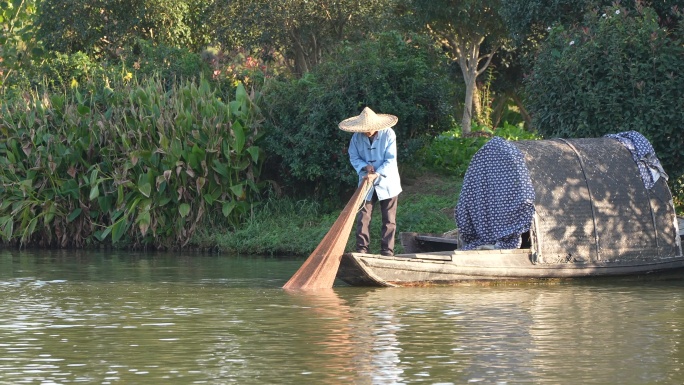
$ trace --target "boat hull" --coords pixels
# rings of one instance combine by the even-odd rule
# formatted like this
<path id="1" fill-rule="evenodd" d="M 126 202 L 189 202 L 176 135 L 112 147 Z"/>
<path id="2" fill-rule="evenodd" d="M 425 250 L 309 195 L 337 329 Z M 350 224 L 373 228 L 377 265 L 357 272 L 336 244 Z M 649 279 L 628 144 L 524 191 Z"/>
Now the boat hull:
<path id="1" fill-rule="evenodd" d="M 598 277 L 637 276 L 651 275 L 664 272 L 684 271 L 684 258 L 673 258 L 656 261 L 630 262 L 629 264 L 611 263 L 582 263 L 534 264 L 530 249 L 519 249 L 515 250 L 485 250 L 440 252 L 405 254 L 390 257 L 372 254 L 348 253 L 343 255 L 337 277 L 351 286 L 414 286 L 451 285 L 469 283 L 499 283 L 529 281 L 527 282 Z"/>

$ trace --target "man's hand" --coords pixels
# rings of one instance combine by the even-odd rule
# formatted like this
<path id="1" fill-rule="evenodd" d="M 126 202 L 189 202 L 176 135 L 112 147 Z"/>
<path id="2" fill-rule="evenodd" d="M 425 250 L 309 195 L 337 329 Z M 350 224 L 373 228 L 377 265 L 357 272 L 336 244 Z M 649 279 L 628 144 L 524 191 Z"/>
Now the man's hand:
<path id="1" fill-rule="evenodd" d="M 375 179 L 377 179 L 379 175 L 380 174 L 374 173 L 370 173 L 364 178 L 367 178 L 370 183 L 374 183 Z"/>
<path id="2" fill-rule="evenodd" d="M 367 165 L 365 168 L 365 169 L 369 175 L 370 174 L 375 173 L 375 170 L 373 166 L 371 165 Z"/>

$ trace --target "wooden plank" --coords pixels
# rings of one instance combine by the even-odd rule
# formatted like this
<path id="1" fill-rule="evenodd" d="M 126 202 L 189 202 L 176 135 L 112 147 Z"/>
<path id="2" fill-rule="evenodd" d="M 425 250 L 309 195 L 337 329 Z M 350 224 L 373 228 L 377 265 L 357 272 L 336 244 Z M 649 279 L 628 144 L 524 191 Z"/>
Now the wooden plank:
<path id="1" fill-rule="evenodd" d="M 416 239 L 423 241 L 430 242 L 446 243 L 453 244 L 457 244 L 458 240 L 454 238 L 447 238 L 435 236 L 423 235 L 416 235 Z"/>
<path id="2" fill-rule="evenodd" d="M 530 254 L 532 250 L 528 249 L 494 249 L 488 250 L 455 250 L 453 253 L 456 255 L 491 255 L 512 254 Z"/>
<path id="3" fill-rule="evenodd" d="M 452 255 L 450 254 L 434 253 L 426 254 L 428 253 L 424 254 L 416 254 L 415 257 L 417 259 L 430 260 L 451 261 L 452 259 Z"/>

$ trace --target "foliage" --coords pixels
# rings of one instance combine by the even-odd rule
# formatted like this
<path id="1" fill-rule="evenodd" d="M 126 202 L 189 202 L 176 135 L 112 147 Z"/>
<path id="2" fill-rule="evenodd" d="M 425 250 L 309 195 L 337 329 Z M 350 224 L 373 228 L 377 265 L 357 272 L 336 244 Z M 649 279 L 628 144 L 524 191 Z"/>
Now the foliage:
<path id="1" fill-rule="evenodd" d="M 397 227 L 403 232 L 434 233 L 443 233 L 452 230 L 456 227 L 454 217 L 454 209 L 458 200 L 459 185 L 457 190 L 452 194 L 445 195 L 429 194 L 417 194 L 412 196 L 404 197 L 400 196 L 400 203 L 397 210 Z M 380 234 L 380 229 L 381 221 L 379 217 L 373 221 L 375 227 L 372 234 Z"/>
<path id="2" fill-rule="evenodd" d="M 276 78 L 284 79 L 289 73 L 281 58 L 274 52 L 267 52 L 260 50 L 249 51 L 243 48 L 239 48 L 229 51 L 224 51 L 215 47 L 209 47 L 202 54 L 205 61 L 209 63 L 211 70 L 211 77 L 216 86 L 221 93 L 232 94 L 236 85 L 242 84 L 248 89 L 261 90 L 267 81 Z"/>
<path id="3" fill-rule="evenodd" d="M 501 0 L 499 12 L 508 28 L 514 50 L 506 47 L 495 57 L 492 63 L 497 69 L 497 77 L 493 88 L 500 94 L 510 95 L 525 119 L 527 125 L 531 127 L 531 118 L 527 112 L 521 97 L 525 97 L 523 80 L 532 70 L 542 43 L 553 27 L 559 25 L 571 28 L 578 25 L 582 25 L 584 16 L 588 12 L 594 12 L 598 9 L 612 5 L 616 0 Z M 681 10 L 681 0 L 663 0 L 653 1 L 631 0 L 623 0 L 618 2 L 629 12 L 635 12 L 646 4 L 653 8 L 658 15 L 658 22 L 663 27 L 674 30 L 676 25 L 676 14 L 677 4 Z"/>
<path id="4" fill-rule="evenodd" d="M 383 23 L 384 11 L 391 0 L 370 0 L 362 2 L 351 0 L 328 0 L 320 1 L 286 0 L 277 1 L 265 0 L 218 0 L 215 5 L 212 22 L 219 29 L 220 42 L 231 48 L 239 46 L 277 51 L 284 57 L 292 72 L 301 76 L 322 62 L 323 58 L 339 44 L 345 41 L 359 41 L 365 38 L 368 33 L 379 30 Z"/>
<path id="5" fill-rule="evenodd" d="M 463 135 L 459 128 L 445 132 L 436 137 L 419 152 L 419 159 L 422 164 L 434 170 L 457 176 L 463 177 L 474 154 L 493 136 L 498 136 L 508 140 L 531 140 L 540 139 L 540 137 L 523 129 L 522 124 L 515 126 L 505 122 L 502 127 L 492 130 L 487 127 L 479 127 L 469 135 Z"/>
<path id="6" fill-rule="evenodd" d="M 33 67 L 33 69 L 24 73 L 25 79 L 31 86 L 26 88 L 32 89 L 44 86 L 48 89 L 57 92 L 62 90 L 76 87 L 79 85 L 96 84 L 101 88 L 104 84 L 104 80 L 107 76 L 107 71 L 104 67 L 82 52 L 78 52 L 70 55 L 57 52 L 52 55 L 47 55 L 40 64 Z"/>
<path id="7" fill-rule="evenodd" d="M 545 35 L 547 28 L 556 25 L 570 26 L 582 22 L 584 15 L 588 12 L 613 5 L 616 0 L 501 0 L 500 14 L 504 17 L 512 36 L 517 42 L 521 42 L 540 33 Z M 630 0 L 622 1 L 620 5 L 632 13 L 647 4 L 657 13 L 659 22 L 662 26 L 675 27 L 675 19 L 672 14 L 673 7 L 682 6 L 681 0 L 663 0 L 653 1 Z"/>
<path id="8" fill-rule="evenodd" d="M 312 251 L 325 235 L 336 219 L 333 214 L 325 215 L 317 202 L 309 200 L 301 200 L 297 201 L 288 197 L 272 198 L 264 202 L 243 225 L 231 232 L 220 231 L 211 228 L 198 232 L 194 237 L 192 242 L 201 248 L 205 245 L 209 247 L 216 245 L 220 251 L 233 254 L 238 253 L 258 255 L 306 255 Z"/>
<path id="9" fill-rule="evenodd" d="M 223 102 L 217 98 L 206 80 L 179 83 L 167 90 L 158 78 L 139 82 L 126 76 L 93 93 L 81 93 L 77 87 L 63 93 L 33 93 L 22 99 L 10 101 L 1 106 L 0 124 L 0 238 L 5 243 L 59 247 L 81 247 L 87 245 L 124 243 L 137 247 L 179 248 L 187 243 L 200 223 L 213 221 L 237 227 L 249 213 L 261 190 L 258 182 L 262 153 L 255 143 L 259 136 L 259 112 L 243 87 L 238 87 L 234 100 Z"/>
<path id="10" fill-rule="evenodd" d="M 42 0 L 40 4 L 40 12 L 36 22 L 38 32 L 37 37 L 44 42 L 47 49 L 64 53 L 82 52 L 100 59 L 110 59 L 120 57 L 122 47 L 131 46 L 136 39 L 144 39 L 155 43 L 175 47 L 194 47 L 207 41 L 206 36 L 199 35 L 206 32 L 202 26 L 191 23 L 203 20 L 195 15 L 203 11 L 202 0 L 119 0 L 115 1 L 105 0 Z"/>
<path id="11" fill-rule="evenodd" d="M 36 89 L 46 86 L 51 90 L 60 90 L 70 88 L 76 84 L 94 86 L 100 88 L 105 87 L 108 78 L 118 78 L 129 73 L 137 78 L 150 77 L 159 77 L 167 87 L 183 79 L 198 79 L 203 76 L 209 78 L 211 69 L 208 63 L 202 59 L 201 54 L 196 54 L 184 49 L 170 47 L 162 44 L 154 45 L 147 41 L 139 40 L 132 46 L 122 51 L 120 59 L 104 60 L 98 60 L 81 51 L 69 54 L 54 52 L 43 55 L 39 63 L 35 63 L 15 73 L 5 84 L 4 92 L 8 98 L 15 94 L 20 94 L 30 89 Z M 234 85 L 230 89 L 234 93 Z"/>
<path id="12" fill-rule="evenodd" d="M 684 215 L 684 176 L 682 176 L 677 179 L 671 180 L 670 183 L 673 187 L 673 195 L 674 203 L 676 211 L 679 215 Z"/>
<path id="13" fill-rule="evenodd" d="M 488 37 L 497 39 L 507 30 L 498 13 L 500 5 L 499 0 L 434 0 L 429 2 L 410 0 L 405 0 L 398 5 L 402 16 L 408 19 L 415 29 L 427 28 L 441 41 L 449 45 L 456 43 L 481 42 Z M 459 53 L 454 50 L 450 50 L 447 55 L 461 55 L 466 52 Z M 451 58 L 457 61 L 457 56 Z"/>
<path id="14" fill-rule="evenodd" d="M 486 70 L 495 54 L 507 39 L 506 27 L 498 12 L 501 0 L 433 0 L 429 1 L 411 0 L 400 0 L 397 8 L 399 13 L 413 24 L 413 28 L 424 31 L 433 37 L 437 43 L 441 45 L 449 58 L 459 65 L 465 88 L 465 95 L 461 125 L 465 133 L 470 132 L 472 119 L 480 114 L 476 111 L 473 115 L 473 107 L 477 108 L 479 104 L 473 99 L 478 95 L 477 86 L 477 78 Z"/>
<path id="15" fill-rule="evenodd" d="M 684 137 L 681 133 L 681 123 L 684 119 L 684 77 L 679 75 L 684 72 L 684 32 L 681 28 L 670 34 L 660 26 L 655 11 L 645 7 L 638 13 L 630 13 L 618 6 L 609 8 L 600 14 L 589 14 L 584 26 L 575 28 L 554 27 L 538 57 L 534 70 L 527 83 L 528 105 L 534 117 L 535 127 L 546 137 L 597 137 L 605 134 L 631 130 L 639 131 L 649 139 L 670 177 L 670 183 L 674 193 L 684 197 L 684 189 L 677 182 L 684 174 Z"/>
<path id="16" fill-rule="evenodd" d="M 357 177 L 349 163 L 347 148 L 351 134 L 338 129 L 337 125 L 341 120 L 359 113 L 366 105 L 379 113 L 390 113 L 398 116 L 399 122 L 395 127 L 399 153 L 399 163 L 410 161 L 410 157 L 425 137 L 444 130 L 450 122 L 450 99 L 452 91 L 444 63 L 428 39 L 417 36 L 405 39 L 394 32 L 359 44 L 345 45 L 325 63 L 317 67 L 307 76 L 291 82 L 273 81 L 264 92 L 269 134 L 264 141 L 264 147 L 271 156 L 272 172 L 281 176 L 284 183 L 303 192 L 337 200 L 340 193 L 356 186 Z"/>
<path id="17" fill-rule="evenodd" d="M 501 0 L 500 14 L 501 14 L 509 28 L 511 36 L 517 42 L 522 42 L 530 36 L 544 31 L 550 26 L 558 24 L 567 25 L 571 25 L 582 20 L 583 15 L 594 6 L 598 0 Z"/>
<path id="18" fill-rule="evenodd" d="M 35 28 L 33 22 L 37 10 L 35 0 L 15 0 L 10 2 L 6 1 L 0 1 L 0 90 L 4 90 L 8 84 L 12 84 L 11 78 L 20 76 L 21 72 L 32 66 L 35 57 L 43 56 L 43 51 L 35 37 Z"/>
<path id="19" fill-rule="evenodd" d="M 166 84 L 171 84 L 181 79 L 198 79 L 202 76 L 209 77 L 210 71 L 210 67 L 208 62 L 202 59 L 201 54 L 192 52 L 185 48 L 179 48 L 164 44 L 155 44 L 150 40 L 136 39 L 134 43 L 129 47 L 122 51 L 121 57 L 123 64 L 123 68 L 129 71 L 135 72 L 138 77 L 160 76 Z"/>
<path id="20" fill-rule="evenodd" d="M 270 198 L 256 209 L 254 214 L 244 225 L 232 232 L 218 231 L 210 229 L 198 231 L 193 238 L 192 244 L 200 248 L 211 248 L 215 245 L 221 252 L 261 255 L 308 256 L 318 245 L 340 214 L 340 209 L 326 214 L 324 208 L 317 202 L 309 199 L 297 200 L 288 197 Z M 408 179 L 403 183 L 408 190 L 399 195 L 400 202 L 397 209 L 397 221 L 398 231 L 441 233 L 454 229 L 453 210 L 458 198 L 460 187 L 460 179 L 441 176 L 427 176 L 430 183 L 425 185 L 426 172 L 421 171 L 419 177 L 412 181 Z M 379 252 L 379 238 L 381 222 L 380 209 L 374 209 L 371 225 L 372 242 L 371 249 Z M 347 250 L 352 250 L 355 240 L 352 232 L 347 243 Z M 420 186 L 418 193 L 412 193 L 410 183 L 414 183 Z M 395 251 L 399 253 L 402 249 L 397 236 Z"/>

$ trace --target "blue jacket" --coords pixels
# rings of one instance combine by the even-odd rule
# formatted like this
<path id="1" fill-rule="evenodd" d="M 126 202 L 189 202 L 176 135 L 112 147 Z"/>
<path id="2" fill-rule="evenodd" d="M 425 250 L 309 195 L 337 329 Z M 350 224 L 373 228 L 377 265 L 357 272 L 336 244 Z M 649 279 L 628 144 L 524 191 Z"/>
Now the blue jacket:
<path id="1" fill-rule="evenodd" d="M 367 174 L 365 167 L 369 164 L 373 166 L 378 176 L 374 183 L 375 187 L 369 193 L 366 199 L 371 200 L 374 191 L 376 192 L 379 200 L 385 200 L 396 196 L 402 191 L 401 187 L 397 161 L 396 138 L 396 134 L 392 128 L 387 128 L 377 132 L 376 137 L 372 144 L 367 136 L 363 133 L 354 133 L 350 141 L 348 152 L 351 164 L 354 168 L 359 176 L 359 185 Z"/>

